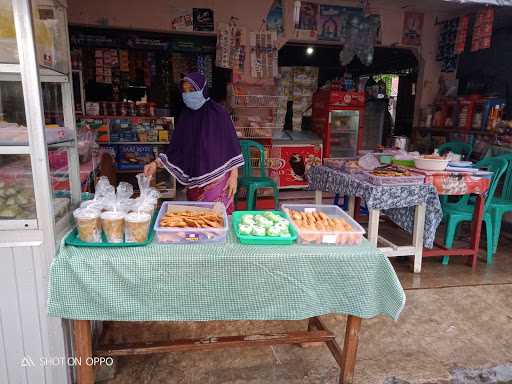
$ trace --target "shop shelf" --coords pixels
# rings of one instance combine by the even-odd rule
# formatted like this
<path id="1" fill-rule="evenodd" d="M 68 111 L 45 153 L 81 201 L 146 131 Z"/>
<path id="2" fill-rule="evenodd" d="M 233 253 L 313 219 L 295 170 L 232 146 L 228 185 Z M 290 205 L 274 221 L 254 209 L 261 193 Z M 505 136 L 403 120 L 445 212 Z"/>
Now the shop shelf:
<path id="1" fill-rule="evenodd" d="M 209 243 L 225 243 L 228 230 L 228 219 L 224 205 L 218 203 L 200 202 L 164 202 L 161 207 L 158 216 L 154 225 L 157 241 L 166 244 L 188 244 L 192 243 L 196 244 Z M 183 206 L 185 211 L 187 208 L 196 209 L 198 208 L 218 210 L 218 213 L 223 217 L 224 225 L 222 228 L 169 228 L 160 227 L 159 223 L 168 209 L 169 205 Z"/>
<path id="2" fill-rule="evenodd" d="M 286 108 L 287 98 L 286 96 L 257 95 L 233 95 L 231 104 L 233 108 Z"/>
<path id="3" fill-rule="evenodd" d="M 320 245 L 340 245 L 344 246 L 360 244 L 365 233 L 365 229 L 339 207 L 334 205 L 295 204 L 283 204 L 281 208 L 286 212 L 287 209 L 306 213 L 311 212 L 322 212 L 331 218 L 341 218 L 352 227 L 351 231 L 308 230 L 298 228 L 291 217 L 287 215 L 293 225 L 298 233 L 297 243 L 307 245 L 315 244 Z"/>

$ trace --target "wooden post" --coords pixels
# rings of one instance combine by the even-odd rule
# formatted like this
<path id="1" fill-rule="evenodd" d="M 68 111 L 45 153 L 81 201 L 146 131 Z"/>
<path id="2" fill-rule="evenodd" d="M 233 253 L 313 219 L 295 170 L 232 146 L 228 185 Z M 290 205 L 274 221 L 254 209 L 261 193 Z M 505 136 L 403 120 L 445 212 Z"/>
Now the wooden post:
<path id="1" fill-rule="evenodd" d="M 341 368 L 339 384 L 352 384 L 353 382 L 354 370 L 356 362 L 356 358 L 357 352 L 359 335 L 362 319 L 356 316 L 348 315 L 347 320 L 342 359 L 343 366 Z"/>
<path id="2" fill-rule="evenodd" d="M 482 223 L 484 208 L 484 198 L 482 194 L 478 194 L 476 198 L 475 206 L 473 215 L 472 230 L 471 243 L 471 247 L 474 252 L 472 256 L 472 263 L 471 261 L 473 271 L 476 270 L 477 259 L 480 245 L 480 242 Z"/>
<path id="3" fill-rule="evenodd" d="M 77 384 L 94 384 L 95 378 L 94 366 L 92 365 L 92 361 L 87 361 L 92 359 L 92 345 L 91 324 L 89 320 L 73 320 L 73 333 L 75 357 L 81 362 L 76 367 L 76 380 Z"/>

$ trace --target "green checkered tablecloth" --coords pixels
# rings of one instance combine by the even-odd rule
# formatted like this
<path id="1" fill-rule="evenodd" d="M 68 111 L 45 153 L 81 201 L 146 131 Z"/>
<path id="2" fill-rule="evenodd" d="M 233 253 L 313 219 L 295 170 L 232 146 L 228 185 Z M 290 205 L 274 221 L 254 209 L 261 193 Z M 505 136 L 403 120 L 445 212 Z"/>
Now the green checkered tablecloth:
<path id="1" fill-rule="evenodd" d="M 330 313 L 350 314 L 368 319 L 382 313 L 396 320 L 405 304 L 405 294 L 388 259 L 365 240 L 358 246 L 343 247 L 331 246 L 251 246 L 239 244 L 232 234 L 225 245 L 169 245 L 151 244 L 145 247 L 123 248 L 81 248 L 62 245 L 50 268 L 49 298 L 48 309 L 50 315 L 70 319 L 145 321 L 240 320 L 297 320 Z"/>

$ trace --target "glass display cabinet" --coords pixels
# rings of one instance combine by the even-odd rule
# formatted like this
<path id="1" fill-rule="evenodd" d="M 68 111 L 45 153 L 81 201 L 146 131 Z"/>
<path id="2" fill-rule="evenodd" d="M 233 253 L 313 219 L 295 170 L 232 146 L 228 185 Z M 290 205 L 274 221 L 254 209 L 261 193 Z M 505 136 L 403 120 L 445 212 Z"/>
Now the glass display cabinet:
<path id="1" fill-rule="evenodd" d="M 20 231 L 20 237 L 27 231 L 41 231 L 46 241 L 56 244 L 70 227 L 72 222 L 71 212 L 80 200 L 80 184 L 72 82 L 66 14 L 65 6 L 54 0 L 0 0 L 0 231 Z"/>

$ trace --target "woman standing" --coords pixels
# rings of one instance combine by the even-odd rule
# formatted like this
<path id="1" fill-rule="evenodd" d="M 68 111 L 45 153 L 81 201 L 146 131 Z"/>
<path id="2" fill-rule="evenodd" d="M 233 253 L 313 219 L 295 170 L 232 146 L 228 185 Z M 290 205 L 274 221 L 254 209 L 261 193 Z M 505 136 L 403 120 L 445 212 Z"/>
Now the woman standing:
<path id="1" fill-rule="evenodd" d="M 157 167 L 163 167 L 176 178 L 178 182 L 187 187 L 187 199 L 192 201 L 223 202 L 229 214 L 234 210 L 233 198 L 237 188 L 238 168 L 243 165 L 244 161 L 234 126 L 226 110 L 219 104 L 210 99 L 207 95 L 205 76 L 197 72 L 193 72 L 184 77 L 181 83 L 182 98 L 186 106 L 179 117 L 170 144 L 165 152 L 160 154 L 159 159 L 145 166 L 144 172 L 147 176 L 155 174 Z"/>

